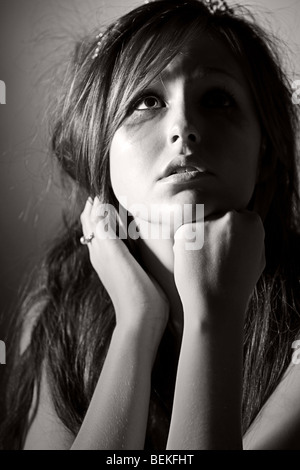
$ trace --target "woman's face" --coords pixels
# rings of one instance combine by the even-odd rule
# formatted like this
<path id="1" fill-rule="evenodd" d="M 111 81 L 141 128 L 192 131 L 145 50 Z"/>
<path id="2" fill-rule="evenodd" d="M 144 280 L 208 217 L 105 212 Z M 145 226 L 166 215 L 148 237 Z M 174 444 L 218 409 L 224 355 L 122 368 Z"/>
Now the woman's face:
<path id="1" fill-rule="evenodd" d="M 136 103 L 134 109 L 114 135 L 110 150 L 110 170 L 112 187 L 117 198 L 129 211 L 133 204 L 141 204 L 147 208 L 146 217 L 151 218 L 151 206 L 169 207 L 186 204 L 204 204 L 205 216 L 230 210 L 240 210 L 247 207 L 255 187 L 261 140 L 261 131 L 248 84 L 242 71 L 229 51 L 222 43 L 203 34 L 194 42 L 188 45 L 146 89 Z"/>

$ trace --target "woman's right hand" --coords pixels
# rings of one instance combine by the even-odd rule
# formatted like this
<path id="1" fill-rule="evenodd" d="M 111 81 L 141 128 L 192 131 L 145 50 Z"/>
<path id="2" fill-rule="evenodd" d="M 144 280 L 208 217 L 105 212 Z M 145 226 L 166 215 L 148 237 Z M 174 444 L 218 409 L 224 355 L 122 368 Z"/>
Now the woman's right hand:
<path id="1" fill-rule="evenodd" d="M 91 262 L 101 281 L 109 294 L 115 308 L 117 325 L 135 330 L 148 335 L 156 350 L 167 323 L 169 312 L 169 306 L 168 299 L 159 285 L 141 266 L 132 255 L 121 239 L 117 237 L 108 237 L 105 227 L 109 224 L 109 230 L 113 234 L 113 225 L 108 223 L 110 218 L 116 217 L 117 213 L 113 206 L 109 205 L 109 209 L 116 212 L 104 217 L 104 208 L 97 197 L 93 200 L 89 198 L 81 215 L 81 220 L 84 236 L 87 237 L 92 233 L 96 236 L 87 244 Z"/>

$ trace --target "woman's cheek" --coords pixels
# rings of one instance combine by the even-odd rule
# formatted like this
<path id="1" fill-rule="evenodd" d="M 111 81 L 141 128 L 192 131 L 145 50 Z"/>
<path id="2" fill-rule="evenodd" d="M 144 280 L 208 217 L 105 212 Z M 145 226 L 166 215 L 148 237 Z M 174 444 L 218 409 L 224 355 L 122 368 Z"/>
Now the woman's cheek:
<path id="1" fill-rule="evenodd" d="M 125 120 L 122 125 L 122 127 L 127 127 L 125 128 L 129 129 L 133 127 L 136 132 L 136 128 L 142 126 L 147 123 L 150 125 L 152 125 L 163 117 L 163 113 L 159 110 L 157 109 L 153 109 L 155 110 L 136 110 L 131 113 Z"/>

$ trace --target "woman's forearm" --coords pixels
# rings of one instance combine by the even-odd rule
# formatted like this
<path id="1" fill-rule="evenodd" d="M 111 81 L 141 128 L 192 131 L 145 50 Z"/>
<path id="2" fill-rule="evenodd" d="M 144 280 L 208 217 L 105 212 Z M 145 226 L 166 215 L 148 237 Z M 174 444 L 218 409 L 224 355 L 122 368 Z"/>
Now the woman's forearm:
<path id="1" fill-rule="evenodd" d="M 152 362 L 153 358 L 153 346 L 145 335 L 133 327 L 117 327 L 114 332 L 106 359 L 91 402 L 80 430 L 73 444 L 72 449 L 106 449 L 110 450 L 133 449 L 143 449 L 147 423 L 149 404 Z"/>
<path id="2" fill-rule="evenodd" d="M 241 424 L 242 372 L 242 334 L 232 335 L 236 326 L 226 328 L 204 321 L 198 320 L 192 324 L 186 321 L 184 330 L 177 375 L 172 417 L 167 446 L 168 449 L 242 449 Z"/>

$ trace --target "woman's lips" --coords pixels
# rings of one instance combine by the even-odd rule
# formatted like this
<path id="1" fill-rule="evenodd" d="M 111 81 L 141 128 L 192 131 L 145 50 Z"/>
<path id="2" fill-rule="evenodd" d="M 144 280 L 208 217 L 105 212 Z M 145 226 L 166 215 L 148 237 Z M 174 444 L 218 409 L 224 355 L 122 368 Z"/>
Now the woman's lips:
<path id="1" fill-rule="evenodd" d="M 211 175 L 211 173 L 193 168 L 189 167 L 185 168 L 180 168 L 180 171 L 171 174 L 162 178 L 161 177 L 161 182 L 166 183 L 182 183 L 189 182 L 193 180 L 201 179 L 210 175 Z"/>
<path id="2" fill-rule="evenodd" d="M 194 179 L 202 178 L 204 176 L 211 175 L 212 173 L 206 169 L 198 157 L 192 154 L 184 156 L 179 155 L 171 160 L 164 169 L 160 176 L 159 180 L 163 182 L 181 182 L 190 181 Z"/>

